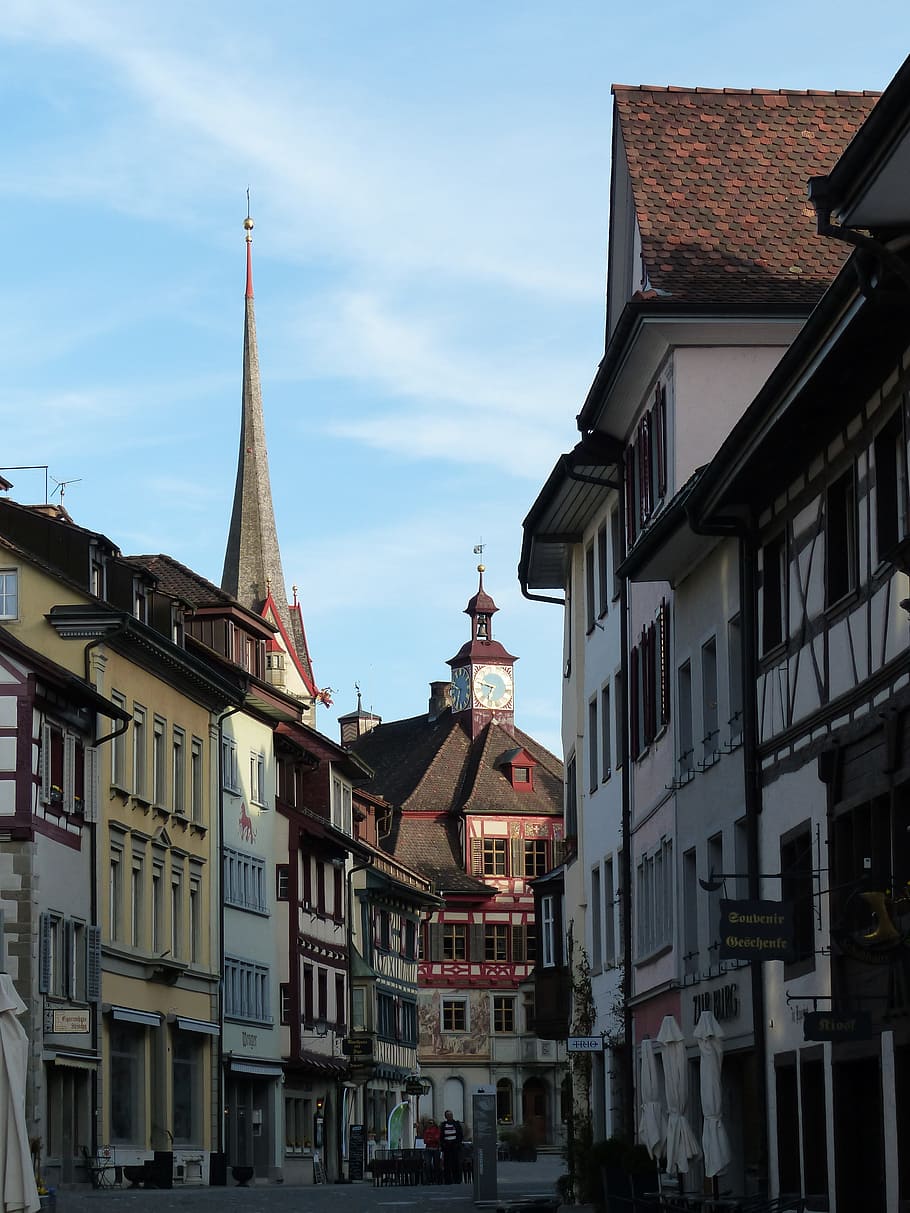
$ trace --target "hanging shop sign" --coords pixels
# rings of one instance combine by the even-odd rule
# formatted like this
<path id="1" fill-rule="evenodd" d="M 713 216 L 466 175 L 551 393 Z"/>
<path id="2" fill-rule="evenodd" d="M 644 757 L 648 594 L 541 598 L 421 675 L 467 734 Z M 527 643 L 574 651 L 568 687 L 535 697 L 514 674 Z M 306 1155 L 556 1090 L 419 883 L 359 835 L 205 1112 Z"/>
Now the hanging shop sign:
<path id="1" fill-rule="evenodd" d="M 720 900 L 720 938 L 719 959 L 724 960 L 792 960 L 794 953 L 793 906 L 791 902 L 752 900 L 735 901 Z"/>
<path id="2" fill-rule="evenodd" d="M 568 1052 L 602 1052 L 604 1049 L 604 1040 L 602 1035 L 588 1037 L 576 1036 L 567 1038 L 566 1046 Z"/>
<path id="3" fill-rule="evenodd" d="M 361 1059 L 370 1060 L 373 1056 L 373 1039 L 369 1036 L 364 1037 L 351 1037 L 345 1038 L 342 1042 L 342 1052 L 353 1059 Z"/>
<path id="4" fill-rule="evenodd" d="M 804 1039 L 808 1041 L 832 1041 L 836 1042 L 865 1039 L 870 1038 L 873 1034 L 870 1014 L 866 1012 L 844 1012 L 834 1008 L 830 1011 L 824 1012 L 814 1011 L 806 1013 L 803 1019 Z"/>

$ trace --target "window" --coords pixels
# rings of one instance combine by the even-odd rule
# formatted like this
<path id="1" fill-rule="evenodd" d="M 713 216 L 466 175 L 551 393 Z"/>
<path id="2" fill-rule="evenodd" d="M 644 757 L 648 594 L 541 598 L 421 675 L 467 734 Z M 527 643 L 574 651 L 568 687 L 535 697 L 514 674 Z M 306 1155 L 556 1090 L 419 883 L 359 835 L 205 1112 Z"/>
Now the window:
<path id="1" fill-rule="evenodd" d="M 126 789 L 126 733 L 121 722 L 118 722 L 116 727 L 119 731 L 111 740 L 111 782 L 114 786 L 122 789 Z M 112 690 L 111 699 L 114 704 L 122 709 L 126 708 L 126 699 L 122 694 Z"/>
<path id="2" fill-rule="evenodd" d="M 555 899 L 551 894 L 541 898 L 540 936 L 541 944 L 541 964 L 543 968 L 554 967 L 557 963 L 555 932 Z"/>
<path id="3" fill-rule="evenodd" d="M 18 569 L 0 569 L 0 619 L 9 620 L 18 618 Z"/>
<path id="4" fill-rule="evenodd" d="M 548 844 L 546 839 L 524 840 L 524 875 L 529 878 L 541 876 L 548 870 Z"/>
<path id="5" fill-rule="evenodd" d="M 723 888 L 707 892 L 708 906 L 708 935 L 711 945 L 719 944 L 721 927 L 720 920 L 720 902 L 724 894 Z M 724 858 L 723 835 L 719 832 L 709 838 L 707 842 L 707 858 L 709 875 L 722 873 L 726 870 Z"/>
<path id="6" fill-rule="evenodd" d="M 151 923 L 152 935 L 151 946 L 154 953 L 159 954 L 164 948 L 164 933 L 163 924 L 164 904 L 163 900 L 164 894 L 164 865 L 162 860 L 154 860 L 152 866 L 152 894 Z"/>
<path id="7" fill-rule="evenodd" d="M 232 738 L 223 735 L 221 746 L 222 770 L 222 785 L 226 790 L 236 793 L 240 792 L 238 763 L 236 741 Z"/>
<path id="8" fill-rule="evenodd" d="M 174 726 L 172 737 L 172 806 L 175 813 L 184 816 L 186 808 L 185 732 L 180 728 Z"/>
<path id="9" fill-rule="evenodd" d="M 600 723 L 601 777 L 604 782 L 611 777 L 611 727 L 610 688 L 608 684 L 601 688 Z"/>
<path id="10" fill-rule="evenodd" d="M 678 669 L 677 681 L 678 741 L 677 762 L 679 779 L 684 782 L 692 777 L 694 769 L 691 681 L 691 669 L 690 662 L 686 661 Z"/>
<path id="11" fill-rule="evenodd" d="M 193 737 L 191 744 L 191 768 L 190 791 L 191 798 L 190 811 L 192 820 L 197 823 L 203 819 L 203 741 L 197 737 Z"/>
<path id="12" fill-rule="evenodd" d="M 512 1033 L 515 1029 L 515 998 L 510 996 L 493 995 L 493 1033 Z"/>
<path id="13" fill-rule="evenodd" d="M 404 923 L 404 930 L 402 948 L 403 957 L 407 960 L 413 960 L 417 959 L 417 948 L 418 938 L 417 925 L 413 919 L 407 919 Z"/>
<path id="14" fill-rule="evenodd" d="M 110 859 L 110 873 L 108 906 L 110 937 L 113 942 L 121 939 L 123 926 L 122 919 L 122 905 L 123 853 L 121 845 L 112 844 Z"/>
<path id="15" fill-rule="evenodd" d="M 698 905 L 697 856 L 695 847 L 684 852 L 682 873 L 683 889 L 683 954 L 684 972 L 686 977 L 694 977 L 699 971 Z"/>
<path id="16" fill-rule="evenodd" d="M 40 957 L 39 986 L 40 992 L 59 997 L 65 997 L 64 919 L 60 914 L 47 912 L 40 915 Z"/>
<path id="17" fill-rule="evenodd" d="M 594 972 L 599 972 L 603 964 L 602 907 L 601 871 L 599 865 L 591 869 L 590 908 L 592 933 L 591 942 L 591 967 Z"/>
<path id="18" fill-rule="evenodd" d="M 165 741 L 167 729 L 166 723 L 162 718 L 155 716 L 153 722 L 152 753 L 152 775 L 153 779 L 152 794 L 152 802 L 157 805 L 163 806 L 167 805 L 166 770 L 166 760 Z"/>
<path id="19" fill-rule="evenodd" d="M 248 961 L 226 957 L 224 964 L 224 981 L 225 1015 L 232 1018 L 264 1023 L 271 1022 L 269 998 L 269 971 L 267 967 Z M 312 987 L 310 983 L 310 997 L 309 1018 L 312 1019 Z M 312 968 L 308 966 L 312 983 Z"/>
<path id="20" fill-rule="evenodd" d="M 627 547 L 631 547 L 661 501 L 665 497 L 667 489 L 666 392 L 663 384 L 657 384 L 653 405 L 641 415 L 634 437 L 624 452 L 624 473 Z"/>
<path id="21" fill-rule="evenodd" d="M 347 1018 L 346 1011 L 345 978 L 343 974 L 336 973 L 334 982 L 335 1006 L 335 1026 L 339 1031 L 343 1031 L 345 1027 Z"/>
<path id="22" fill-rule="evenodd" d="M 201 933 L 201 876 L 191 876 L 190 881 L 189 895 L 190 963 L 195 964 L 199 963 L 200 957 Z"/>
<path id="23" fill-rule="evenodd" d="M 614 734 L 616 739 L 615 752 L 615 765 L 617 769 L 621 768 L 625 756 L 623 748 L 625 703 L 624 698 L 624 684 L 622 674 L 617 674 L 614 679 Z"/>
<path id="24" fill-rule="evenodd" d="M 614 875 L 613 858 L 607 858 L 604 863 L 603 891 L 605 924 L 603 947 L 605 965 L 613 965 L 617 961 L 615 919 L 615 901 L 616 897 Z"/>
<path id="25" fill-rule="evenodd" d="M 762 549 L 761 591 L 762 595 L 762 653 L 766 654 L 783 642 L 788 634 L 788 622 L 786 552 L 785 536 L 783 532 L 769 541 Z"/>
<path id="26" fill-rule="evenodd" d="M 281 901 L 287 901 L 289 897 L 290 868 L 288 864 L 280 864 L 276 866 L 276 900 Z"/>
<path id="27" fill-rule="evenodd" d="M 799 965 L 799 971 L 804 972 L 814 968 L 815 942 L 814 899 L 811 828 L 807 821 L 782 836 L 780 845 L 781 881 L 781 895 L 783 900 L 793 904 L 794 950 L 793 961 L 785 966 L 785 976 L 794 976 L 793 967 Z"/>
<path id="28" fill-rule="evenodd" d="M 600 776 L 598 752 L 598 711 L 597 698 L 593 696 L 588 705 L 588 725 L 587 734 L 588 756 L 589 790 L 592 795 L 599 786 Z"/>
<path id="29" fill-rule="evenodd" d="M 578 822 L 577 817 L 577 771 L 576 758 L 574 754 L 568 760 L 565 770 L 565 806 L 564 810 L 566 837 L 573 839 L 577 837 Z"/>
<path id="30" fill-rule="evenodd" d="M 109 1041 L 110 1073 L 110 1134 L 112 1143 L 135 1143 L 144 1139 L 143 1109 L 145 1105 L 145 1080 L 146 1032 L 143 1027 L 114 1020 L 111 1024 Z"/>
<path id="31" fill-rule="evenodd" d="M 634 757 L 640 757 L 663 730 L 669 721 L 669 604 L 663 600 L 659 606 L 654 620 L 642 630 L 638 644 L 630 652 L 629 673 L 631 690 L 630 713 L 630 747 Z"/>
<path id="32" fill-rule="evenodd" d="M 508 961 L 508 927 L 504 924 L 489 924 L 484 926 L 484 954 L 486 961 L 503 962 Z"/>
<path id="33" fill-rule="evenodd" d="M 130 942 L 133 947 L 139 947 L 142 942 L 142 931 L 143 869 L 144 865 L 142 856 L 134 854 L 131 861 L 130 904 Z"/>
<path id="34" fill-rule="evenodd" d="M 585 551 L 586 619 L 586 628 L 588 633 L 592 632 L 595 626 L 596 610 L 595 587 L 595 557 L 593 544 L 589 544 Z"/>
<path id="35" fill-rule="evenodd" d="M 719 756 L 719 736 L 718 723 L 716 638 L 713 637 L 702 646 L 701 655 L 703 731 L 702 747 L 703 751 L 702 757 L 704 766 L 712 764 Z"/>
<path id="36" fill-rule="evenodd" d="M 140 798 L 145 798 L 147 785 L 146 764 L 146 713 L 144 708 L 139 705 L 134 704 L 133 717 L 133 789 L 134 795 Z"/>
<path id="37" fill-rule="evenodd" d="M 672 943 L 673 907 L 672 840 L 664 838 L 654 850 L 640 856 L 637 867 L 637 949 L 639 958 L 645 958 Z"/>
<path id="38" fill-rule="evenodd" d="M 826 606 L 832 606 L 856 588 L 858 574 L 857 551 L 858 527 L 855 476 L 855 471 L 852 467 L 829 487 L 827 492 L 825 538 L 826 566 Z"/>
<path id="39" fill-rule="evenodd" d="M 466 925 L 458 923 L 446 923 L 442 925 L 443 960 L 465 960 L 467 956 L 467 938 Z"/>
<path id="40" fill-rule="evenodd" d="M 253 803 L 262 806 L 266 804 L 265 771 L 265 756 L 261 753 L 252 752 L 250 756 L 250 798 Z"/>
<path id="41" fill-rule="evenodd" d="M 203 1044 L 197 1033 L 178 1031 L 173 1031 L 173 1144 L 187 1145 L 202 1140 L 202 1058 Z"/>
<path id="42" fill-rule="evenodd" d="M 387 910 L 379 910 L 376 914 L 375 929 L 376 927 L 375 940 L 376 947 L 387 952 L 391 949 L 391 916 Z"/>
<path id="43" fill-rule="evenodd" d="M 907 534 L 908 487 L 907 482 L 907 450 L 901 411 L 897 410 L 874 441 L 877 553 L 879 562 L 885 561 Z"/>
<path id="44" fill-rule="evenodd" d="M 265 886 L 265 861 L 261 858 L 225 846 L 224 851 L 224 889 L 223 893 L 225 904 L 247 910 L 264 913 L 268 911 Z"/>
<path id="45" fill-rule="evenodd" d="M 467 1022 L 466 1003 L 464 999 L 458 999 L 442 998 L 442 1031 L 463 1032 L 467 1031 Z"/>
<path id="46" fill-rule="evenodd" d="M 183 932 L 183 872 L 176 868 L 171 875 L 171 953 L 174 958 L 182 957 L 184 951 Z"/>
<path id="47" fill-rule="evenodd" d="M 483 843 L 483 874 L 488 875 L 504 876 L 506 872 L 506 840 L 498 838 L 484 838 Z"/>
<path id="48" fill-rule="evenodd" d="M 609 593 L 608 557 L 607 526 L 604 522 L 598 529 L 597 536 L 598 614 L 601 618 L 607 614 Z"/>
<path id="49" fill-rule="evenodd" d="M 727 632 L 728 686 L 730 715 L 729 720 L 729 737 L 731 745 L 737 745 L 743 738 L 743 715 L 744 707 L 743 688 L 742 635 L 741 618 L 738 614 L 729 621 Z"/>

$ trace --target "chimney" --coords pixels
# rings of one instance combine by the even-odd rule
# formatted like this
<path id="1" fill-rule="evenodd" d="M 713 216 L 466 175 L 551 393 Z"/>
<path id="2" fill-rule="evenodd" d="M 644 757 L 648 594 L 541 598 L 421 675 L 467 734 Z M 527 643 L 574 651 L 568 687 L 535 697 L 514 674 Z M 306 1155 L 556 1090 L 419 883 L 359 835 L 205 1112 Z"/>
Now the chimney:
<path id="1" fill-rule="evenodd" d="M 428 720 L 431 722 L 436 720 L 447 708 L 451 707 L 451 681 L 435 681 L 430 683 L 430 695 L 428 709 Z"/>

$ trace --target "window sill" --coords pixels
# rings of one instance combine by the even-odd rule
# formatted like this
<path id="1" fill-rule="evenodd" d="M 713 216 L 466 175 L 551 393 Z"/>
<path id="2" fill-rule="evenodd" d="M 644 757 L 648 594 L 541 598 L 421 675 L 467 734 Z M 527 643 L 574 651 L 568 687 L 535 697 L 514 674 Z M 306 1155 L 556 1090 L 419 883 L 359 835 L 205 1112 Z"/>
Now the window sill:
<path id="1" fill-rule="evenodd" d="M 634 964 L 636 968 L 645 966 L 654 962 L 671 951 L 673 946 L 672 943 L 666 943 L 656 947 L 655 949 L 635 959 Z"/>
<path id="2" fill-rule="evenodd" d="M 849 613 L 860 601 L 860 594 L 859 587 L 853 587 L 837 599 L 825 607 L 824 613 L 826 618 L 829 622 L 836 621 L 843 616 Z"/>

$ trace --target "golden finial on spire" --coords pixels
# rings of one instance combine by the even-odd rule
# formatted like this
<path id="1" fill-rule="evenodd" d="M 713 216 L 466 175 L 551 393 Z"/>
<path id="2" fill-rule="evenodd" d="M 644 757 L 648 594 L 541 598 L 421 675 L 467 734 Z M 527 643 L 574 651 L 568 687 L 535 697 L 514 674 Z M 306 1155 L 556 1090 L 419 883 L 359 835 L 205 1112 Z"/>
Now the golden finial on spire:
<path id="1" fill-rule="evenodd" d="M 250 210 L 250 190 L 248 186 L 246 193 L 248 206 L 246 219 L 244 219 L 243 226 L 246 232 L 246 238 L 247 242 L 251 242 L 252 237 L 251 233 L 254 226 L 254 222 L 251 217 Z"/>

